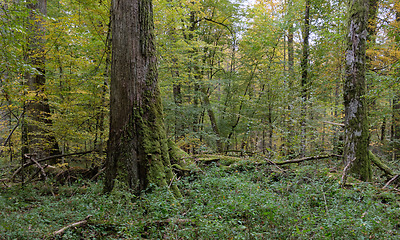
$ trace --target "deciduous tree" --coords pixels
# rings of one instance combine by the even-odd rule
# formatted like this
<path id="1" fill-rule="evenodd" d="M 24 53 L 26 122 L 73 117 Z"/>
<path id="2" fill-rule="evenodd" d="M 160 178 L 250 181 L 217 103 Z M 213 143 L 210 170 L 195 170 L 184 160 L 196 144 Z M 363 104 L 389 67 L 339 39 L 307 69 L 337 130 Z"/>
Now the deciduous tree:
<path id="1" fill-rule="evenodd" d="M 344 85 L 345 126 L 344 160 L 346 165 L 350 166 L 351 172 L 355 174 L 357 178 L 366 181 L 370 181 L 372 177 L 370 160 L 368 157 L 369 133 L 367 117 L 367 109 L 365 95 L 366 91 L 365 80 L 366 56 L 366 43 L 368 32 L 367 32 L 369 8 L 369 0 L 355 0 L 349 1 L 348 12 L 348 22 L 347 45 L 345 60 L 346 62 L 346 77 Z"/>
<path id="2" fill-rule="evenodd" d="M 109 192 L 113 189 L 114 181 L 118 171 L 124 171 L 127 183 L 132 190 L 138 194 L 152 183 L 161 186 L 171 186 L 176 196 L 180 195 L 179 191 L 173 183 L 174 179 L 169 160 L 167 142 L 163 119 L 163 112 L 157 78 L 157 72 L 155 47 L 152 0 L 115 0 L 112 4 L 112 53 L 110 107 L 110 126 L 108 148 L 106 163 L 106 175 L 104 191 Z"/>

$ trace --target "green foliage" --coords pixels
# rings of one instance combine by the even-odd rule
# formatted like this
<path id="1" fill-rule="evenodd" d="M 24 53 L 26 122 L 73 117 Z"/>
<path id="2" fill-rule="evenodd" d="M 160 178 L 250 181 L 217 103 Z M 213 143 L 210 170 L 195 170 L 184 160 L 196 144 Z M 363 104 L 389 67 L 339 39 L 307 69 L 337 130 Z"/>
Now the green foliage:
<path id="1" fill-rule="evenodd" d="M 70 186 L 49 186 L 29 185 L 23 187 L 1 188 L 0 203 L 1 212 L 0 225 L 0 235 L 6 239 L 24 238 L 42 239 L 60 228 L 83 219 L 88 215 L 93 215 L 87 225 L 67 230 L 62 239 L 78 239 L 97 238 L 118 239 L 122 238 L 137 239 L 145 238 L 156 239 L 164 238 L 203 239 L 219 238 L 224 239 L 333 239 L 358 239 L 362 238 L 395 239 L 399 238 L 399 218 L 398 195 L 390 190 L 384 191 L 372 185 L 359 183 L 348 189 L 341 189 L 338 181 L 340 177 L 324 168 L 320 170 L 310 165 L 301 167 L 296 170 L 275 171 L 273 167 L 266 167 L 243 163 L 243 168 L 231 169 L 229 173 L 215 166 L 191 176 L 185 177 L 178 183 L 184 197 L 180 199 L 174 199 L 169 191 L 155 187 L 152 192 L 146 192 L 139 198 L 133 196 L 119 181 L 111 195 L 101 195 L 102 183 L 79 182 Z"/>

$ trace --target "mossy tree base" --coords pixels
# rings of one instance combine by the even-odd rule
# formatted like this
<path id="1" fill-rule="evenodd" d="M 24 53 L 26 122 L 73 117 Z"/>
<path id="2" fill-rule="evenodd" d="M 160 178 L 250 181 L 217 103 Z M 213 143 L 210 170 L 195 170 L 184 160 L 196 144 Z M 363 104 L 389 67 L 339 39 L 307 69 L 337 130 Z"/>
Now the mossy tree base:
<path id="1" fill-rule="evenodd" d="M 110 126 L 108 148 L 106 164 L 106 177 L 104 191 L 111 192 L 119 168 L 124 180 L 135 194 L 139 194 L 153 184 L 162 187 L 169 187 L 176 197 L 181 197 L 180 193 L 174 181 L 175 177 L 172 171 L 168 152 L 168 148 L 163 119 L 163 112 L 157 78 L 156 53 L 155 49 L 152 1 L 148 0 L 138 1 L 123 0 L 112 2 L 112 57 L 110 99 Z"/>

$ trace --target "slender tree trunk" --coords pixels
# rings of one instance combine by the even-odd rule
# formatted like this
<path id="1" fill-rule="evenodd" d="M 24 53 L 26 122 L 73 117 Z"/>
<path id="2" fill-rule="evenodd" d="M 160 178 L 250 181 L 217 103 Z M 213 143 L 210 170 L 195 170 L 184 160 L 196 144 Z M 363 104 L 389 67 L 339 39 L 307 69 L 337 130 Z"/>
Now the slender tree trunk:
<path id="1" fill-rule="evenodd" d="M 294 35 L 294 31 L 293 22 L 291 18 L 293 5 L 293 0 L 289 0 L 288 3 L 288 12 L 290 17 L 289 21 L 288 36 L 288 60 L 289 80 L 289 86 L 291 89 L 294 79 L 295 76 L 294 71 L 294 38 L 293 40 Z"/>
<path id="2" fill-rule="evenodd" d="M 299 154 L 303 157 L 305 156 L 307 141 L 306 125 L 307 111 L 307 106 L 309 87 L 308 67 L 309 67 L 308 61 L 309 55 L 309 45 L 310 23 L 310 0 L 306 0 L 305 5 L 306 3 L 305 10 L 304 20 L 303 45 L 303 53 L 301 61 L 301 66 L 302 76 L 301 80 L 302 92 L 301 127 L 301 154 Z"/>
<path id="3" fill-rule="evenodd" d="M 25 103 L 26 115 L 23 122 L 23 134 L 22 138 L 24 147 L 23 148 L 23 154 L 28 153 L 35 154 L 37 158 L 42 158 L 51 155 L 59 153 L 58 144 L 52 132 L 48 129 L 52 123 L 50 119 L 50 109 L 47 98 L 45 94 L 45 51 L 44 47 L 45 43 L 45 29 L 43 17 L 47 14 L 47 4 L 46 0 L 39 0 L 36 2 L 27 4 L 27 8 L 29 9 L 28 26 L 28 36 L 27 50 L 25 54 L 27 62 L 33 66 L 37 72 L 35 73 L 27 72 L 25 76 L 29 93 L 28 96 L 29 100 Z"/>
<path id="4" fill-rule="evenodd" d="M 358 178 L 364 181 L 369 181 L 372 179 L 371 164 L 368 156 L 369 134 L 367 115 L 367 109 L 365 97 L 366 89 L 365 80 L 366 58 L 366 42 L 368 33 L 367 31 L 369 7 L 369 0 L 355 0 L 349 2 L 349 10 L 346 58 L 346 77 L 344 85 L 345 126 L 344 157 L 345 165 L 350 165 L 351 172 Z"/>
<path id="5" fill-rule="evenodd" d="M 217 152 L 222 152 L 223 150 L 223 146 L 221 141 L 221 137 L 218 125 L 217 126 L 217 121 L 214 112 L 211 107 L 210 101 L 208 95 L 207 90 L 204 86 L 202 89 L 203 98 L 203 102 L 207 111 L 211 124 L 211 126 L 215 135 L 216 135 L 216 142 Z"/>
<path id="6" fill-rule="evenodd" d="M 393 100 L 392 113 L 392 134 L 393 148 L 393 152 L 394 160 L 396 161 L 400 159 L 400 96 L 396 95 Z"/>
<path id="7" fill-rule="evenodd" d="M 104 191 L 111 192 L 118 169 L 124 172 L 125 179 L 129 187 L 137 194 L 148 188 L 150 183 L 160 186 L 170 186 L 176 197 L 181 195 L 174 182 L 174 176 L 171 169 L 166 136 L 163 119 L 163 112 L 158 82 L 155 47 L 152 0 L 114 0 L 112 4 L 112 53 L 110 107 L 110 126 L 108 148 L 106 163 L 106 175 Z"/>
<path id="8" fill-rule="evenodd" d="M 290 155 L 294 153 L 293 145 L 295 132 L 293 128 L 293 124 L 292 120 L 293 114 L 292 115 L 293 109 L 292 105 L 294 100 L 292 93 L 293 93 L 293 83 L 295 82 L 294 61 L 294 29 L 292 16 L 293 14 L 293 0 L 289 0 L 287 4 L 288 4 L 288 13 L 287 13 L 289 17 L 288 38 L 288 78 L 289 76 L 288 83 L 288 92 L 289 90 L 288 99 L 288 104 L 287 108 L 289 113 L 287 119 L 287 138 L 286 136 L 287 153 Z"/>

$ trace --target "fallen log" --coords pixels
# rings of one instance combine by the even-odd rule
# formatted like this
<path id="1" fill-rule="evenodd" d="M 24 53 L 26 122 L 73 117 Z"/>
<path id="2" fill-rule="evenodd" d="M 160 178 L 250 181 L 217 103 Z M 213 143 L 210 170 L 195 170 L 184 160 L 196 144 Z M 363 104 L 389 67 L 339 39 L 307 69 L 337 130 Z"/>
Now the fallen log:
<path id="1" fill-rule="evenodd" d="M 272 164 L 277 165 L 283 165 L 295 163 L 300 163 L 306 161 L 322 159 L 326 158 L 335 157 L 340 158 L 343 156 L 335 154 L 331 154 L 329 155 L 321 155 L 317 156 L 305 157 L 302 158 L 289 160 L 281 162 L 274 162 L 268 161 L 267 164 L 272 165 Z"/>
<path id="2" fill-rule="evenodd" d="M 54 236 L 61 235 L 67 230 L 70 228 L 75 227 L 83 226 L 83 225 L 87 224 L 88 220 L 92 217 L 92 215 L 88 215 L 84 220 L 76 222 L 62 228 L 61 229 L 54 232 L 53 233 L 52 235 Z"/>
<path id="3" fill-rule="evenodd" d="M 389 167 L 385 164 L 376 156 L 370 151 L 369 150 L 368 156 L 370 159 L 372 163 L 373 163 L 387 175 L 390 177 L 392 177 L 396 175 Z"/>

